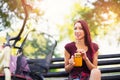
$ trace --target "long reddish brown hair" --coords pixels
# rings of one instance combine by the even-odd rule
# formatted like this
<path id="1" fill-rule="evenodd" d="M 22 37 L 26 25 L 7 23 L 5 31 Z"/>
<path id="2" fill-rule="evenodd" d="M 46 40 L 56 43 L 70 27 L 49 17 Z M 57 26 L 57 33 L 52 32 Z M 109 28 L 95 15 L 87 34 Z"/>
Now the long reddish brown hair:
<path id="1" fill-rule="evenodd" d="M 90 49 L 92 53 L 91 55 L 92 57 L 95 52 L 94 47 L 93 49 L 92 41 L 90 33 L 89 27 L 86 21 L 84 20 L 79 20 L 81 19 L 77 20 L 76 20 L 74 24 L 75 25 L 77 23 L 81 23 L 81 27 L 82 26 L 85 33 L 85 41 L 86 47 L 87 45 Z"/>

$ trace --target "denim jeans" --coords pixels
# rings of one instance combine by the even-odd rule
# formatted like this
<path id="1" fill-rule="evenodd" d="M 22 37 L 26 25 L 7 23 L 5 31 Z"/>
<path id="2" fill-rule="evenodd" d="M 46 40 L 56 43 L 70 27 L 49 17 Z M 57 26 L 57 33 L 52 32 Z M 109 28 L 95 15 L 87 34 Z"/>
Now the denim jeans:
<path id="1" fill-rule="evenodd" d="M 71 79 L 74 80 L 81 80 L 78 78 L 74 78 L 76 79 Z"/>

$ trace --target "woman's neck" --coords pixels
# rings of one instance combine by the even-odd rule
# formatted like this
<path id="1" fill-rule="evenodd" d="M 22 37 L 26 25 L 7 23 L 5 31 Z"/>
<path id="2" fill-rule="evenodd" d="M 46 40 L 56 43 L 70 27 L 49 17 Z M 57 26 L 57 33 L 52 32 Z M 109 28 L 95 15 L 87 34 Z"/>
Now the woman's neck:
<path id="1" fill-rule="evenodd" d="M 76 40 L 75 44 L 78 50 L 79 49 L 84 49 L 86 52 L 87 48 L 87 47 L 84 41 L 85 40 Z"/>
<path id="2" fill-rule="evenodd" d="M 76 40 L 76 42 L 75 43 L 80 46 L 85 46 L 85 42 L 82 38 L 82 40 Z"/>

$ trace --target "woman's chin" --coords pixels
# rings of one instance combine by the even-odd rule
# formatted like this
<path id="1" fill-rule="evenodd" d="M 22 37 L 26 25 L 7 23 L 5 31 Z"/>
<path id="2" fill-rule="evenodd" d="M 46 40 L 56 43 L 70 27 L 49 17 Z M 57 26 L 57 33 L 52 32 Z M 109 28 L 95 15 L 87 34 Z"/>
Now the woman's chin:
<path id="1" fill-rule="evenodd" d="M 80 38 L 76 38 L 76 40 L 80 40 Z"/>
<path id="2" fill-rule="evenodd" d="M 77 40 L 82 40 L 84 38 L 79 38 L 81 37 L 77 38 L 75 39 Z"/>

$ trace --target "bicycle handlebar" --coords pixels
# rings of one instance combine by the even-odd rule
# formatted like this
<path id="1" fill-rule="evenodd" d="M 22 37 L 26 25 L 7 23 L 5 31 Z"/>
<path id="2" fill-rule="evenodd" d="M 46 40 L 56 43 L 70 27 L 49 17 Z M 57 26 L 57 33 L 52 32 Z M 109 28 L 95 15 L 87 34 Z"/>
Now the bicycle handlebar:
<path id="1" fill-rule="evenodd" d="M 12 46 L 15 48 L 19 48 L 21 47 L 17 47 L 16 44 L 21 38 L 21 35 L 24 30 L 25 25 L 28 17 L 28 14 L 26 6 L 25 0 L 21 0 L 22 4 L 25 14 L 25 18 L 21 29 L 19 33 L 16 37 L 10 38 L 11 37 L 7 36 L 7 45 L 11 45 L 8 43 L 12 40 L 15 40 Z"/>

